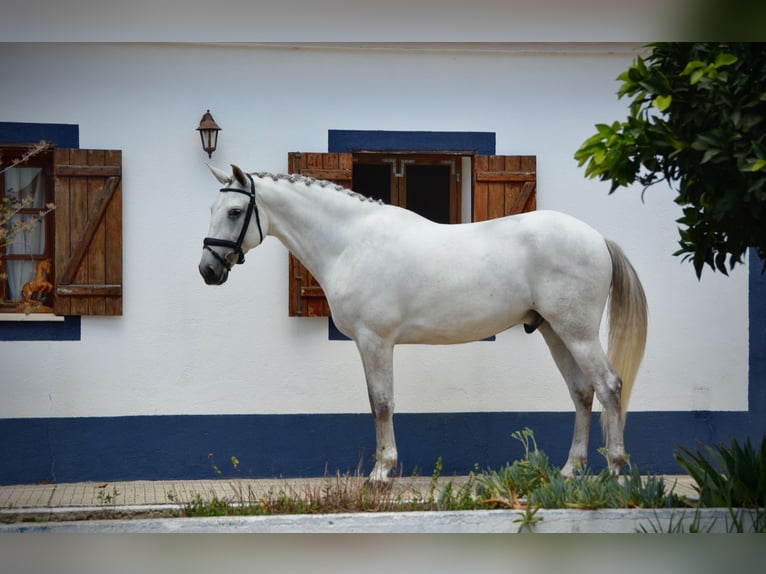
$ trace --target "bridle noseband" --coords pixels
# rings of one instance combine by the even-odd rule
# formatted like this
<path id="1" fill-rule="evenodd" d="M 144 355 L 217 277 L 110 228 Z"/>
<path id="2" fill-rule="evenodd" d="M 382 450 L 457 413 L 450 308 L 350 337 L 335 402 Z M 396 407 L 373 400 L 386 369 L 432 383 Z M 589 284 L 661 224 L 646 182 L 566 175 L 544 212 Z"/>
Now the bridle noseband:
<path id="1" fill-rule="evenodd" d="M 233 187 L 225 187 L 220 189 L 220 192 L 234 192 L 243 194 L 249 196 L 249 203 L 242 228 L 236 241 L 207 237 L 203 241 L 203 248 L 208 250 L 212 255 L 230 271 L 232 264 L 230 260 L 232 255 L 237 255 L 237 259 L 236 264 L 242 264 L 245 260 L 244 254 L 242 246 L 251 218 L 253 211 L 255 215 L 261 242 L 263 241 L 263 234 L 261 226 L 258 207 L 256 201 L 256 195 L 254 182 L 253 178 L 250 174 L 246 174 L 250 182 L 250 190 Z M 225 256 L 222 256 L 210 247 L 212 246 L 227 247 L 234 250 Z"/>

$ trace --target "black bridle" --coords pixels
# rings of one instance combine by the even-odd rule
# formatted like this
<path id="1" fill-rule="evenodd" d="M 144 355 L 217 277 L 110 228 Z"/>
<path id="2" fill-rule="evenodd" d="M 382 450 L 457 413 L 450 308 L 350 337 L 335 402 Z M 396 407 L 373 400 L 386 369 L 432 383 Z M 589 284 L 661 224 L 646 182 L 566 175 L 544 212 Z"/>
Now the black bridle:
<path id="1" fill-rule="evenodd" d="M 250 182 L 250 190 L 233 187 L 225 187 L 220 189 L 220 192 L 234 192 L 243 194 L 249 196 L 249 202 L 242 228 L 236 241 L 207 237 L 203 241 L 203 248 L 208 250 L 212 255 L 230 271 L 232 255 L 237 255 L 236 264 L 242 264 L 245 260 L 244 253 L 242 249 L 242 245 L 253 213 L 255 213 L 256 222 L 257 224 L 261 243 L 263 240 L 263 234 L 261 226 L 259 212 L 256 200 L 256 195 L 254 181 L 250 174 L 246 174 Z M 227 247 L 233 250 L 225 256 L 222 256 L 210 247 L 212 246 Z"/>

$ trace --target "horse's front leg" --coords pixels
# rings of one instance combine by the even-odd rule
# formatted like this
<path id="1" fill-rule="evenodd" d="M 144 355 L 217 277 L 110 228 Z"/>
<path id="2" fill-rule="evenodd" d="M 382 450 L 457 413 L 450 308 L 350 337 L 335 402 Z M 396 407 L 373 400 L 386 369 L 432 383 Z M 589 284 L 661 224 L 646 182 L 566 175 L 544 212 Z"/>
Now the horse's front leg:
<path id="1" fill-rule="evenodd" d="M 398 457 L 392 420 L 394 409 L 393 386 L 393 345 L 374 337 L 362 337 L 357 340 L 357 345 L 362 359 L 372 414 L 374 421 L 376 437 L 376 445 L 375 464 L 369 478 L 370 482 L 374 484 L 387 484 L 389 480 L 389 473 L 396 467 Z"/>

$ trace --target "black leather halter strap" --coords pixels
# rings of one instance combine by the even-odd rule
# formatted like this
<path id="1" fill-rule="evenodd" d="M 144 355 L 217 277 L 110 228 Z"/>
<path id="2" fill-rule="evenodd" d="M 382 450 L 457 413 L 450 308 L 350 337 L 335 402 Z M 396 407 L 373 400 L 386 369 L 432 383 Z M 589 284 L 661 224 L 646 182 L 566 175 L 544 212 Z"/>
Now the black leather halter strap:
<path id="1" fill-rule="evenodd" d="M 253 213 L 255 213 L 256 222 L 257 224 L 261 243 L 263 240 L 263 236 L 258 207 L 256 201 L 256 195 L 254 181 L 251 175 L 247 174 L 250 184 L 250 190 L 233 187 L 220 188 L 220 192 L 234 192 L 243 194 L 249 196 L 249 202 L 242 228 L 236 241 L 207 237 L 203 241 L 203 248 L 207 249 L 212 255 L 230 271 L 231 269 L 231 255 L 237 255 L 236 264 L 242 264 L 245 260 L 244 253 L 242 249 L 242 245 Z M 233 250 L 225 256 L 222 256 L 217 252 L 211 248 L 213 246 L 226 247 Z"/>

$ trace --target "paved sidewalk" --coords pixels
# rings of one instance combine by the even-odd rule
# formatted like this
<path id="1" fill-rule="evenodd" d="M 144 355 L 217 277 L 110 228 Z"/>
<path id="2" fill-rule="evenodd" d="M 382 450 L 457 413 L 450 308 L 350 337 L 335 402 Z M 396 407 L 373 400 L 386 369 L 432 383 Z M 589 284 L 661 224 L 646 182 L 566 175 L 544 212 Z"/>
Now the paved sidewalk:
<path id="1" fill-rule="evenodd" d="M 117 518 L 170 516 L 179 511 L 188 503 L 198 500 L 208 502 L 215 498 L 236 503 L 256 503 L 265 498 L 274 498 L 282 493 L 291 498 L 318 498 L 323 491 L 332 490 L 335 485 L 337 491 L 363 484 L 366 479 L 355 477 L 323 477 L 298 479 L 237 479 L 145 481 L 133 481 L 101 483 L 94 482 L 57 484 L 0 486 L 0 522 L 8 523 L 29 520 L 84 520 L 109 517 Z M 431 483 L 431 477 L 394 478 L 390 496 L 406 500 L 427 496 Z M 438 482 L 439 487 L 450 482 L 458 489 L 469 477 L 442 478 Z"/>
<path id="2" fill-rule="evenodd" d="M 122 518 L 171 515 L 199 497 L 205 502 L 215 498 L 238 502 L 251 503 L 283 493 L 291 497 L 305 496 L 339 484 L 351 485 L 353 481 L 363 482 L 363 478 L 347 478 L 324 477 L 303 479 L 228 479 L 206 480 L 138 481 L 99 483 L 92 482 L 59 484 L 0 486 L 0 522 L 11 523 L 32 520 L 84 520 L 107 517 Z M 391 496 L 405 500 L 428 495 L 431 477 L 394 478 Z M 675 486 L 676 495 L 696 496 L 689 476 L 664 476 L 668 488 Z M 455 490 L 464 484 L 468 477 L 441 477 L 439 487 L 451 482 Z"/>

